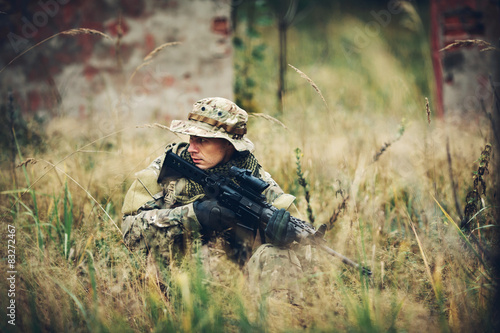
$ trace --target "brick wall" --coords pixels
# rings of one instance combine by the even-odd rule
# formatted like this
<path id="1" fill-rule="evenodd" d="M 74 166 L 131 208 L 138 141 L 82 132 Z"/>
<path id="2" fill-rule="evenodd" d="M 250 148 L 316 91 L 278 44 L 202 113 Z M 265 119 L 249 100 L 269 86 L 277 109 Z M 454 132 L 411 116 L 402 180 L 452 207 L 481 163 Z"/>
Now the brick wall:
<path id="1" fill-rule="evenodd" d="M 218 96 L 232 98 L 232 49 L 230 35 L 230 0 L 191 0 L 187 1 L 159 0 L 27 0 L 21 1 L 0 1 L 0 67 L 5 68 L 0 74 L 1 103 L 6 104 L 8 90 L 12 91 L 16 102 L 24 114 L 32 115 L 36 113 L 49 117 L 69 114 L 83 119 L 96 115 L 109 119 L 120 116 L 130 123 L 145 123 L 152 120 L 166 122 L 171 118 L 185 117 L 193 102 L 203 97 Z M 28 49 L 57 33 L 76 28 L 94 29 L 106 34 L 109 38 L 94 34 L 58 35 L 23 54 Z M 149 62 L 144 61 L 145 56 L 159 46 L 170 42 L 181 42 L 177 45 L 165 47 Z M 15 57 L 20 57 L 9 64 Z"/>

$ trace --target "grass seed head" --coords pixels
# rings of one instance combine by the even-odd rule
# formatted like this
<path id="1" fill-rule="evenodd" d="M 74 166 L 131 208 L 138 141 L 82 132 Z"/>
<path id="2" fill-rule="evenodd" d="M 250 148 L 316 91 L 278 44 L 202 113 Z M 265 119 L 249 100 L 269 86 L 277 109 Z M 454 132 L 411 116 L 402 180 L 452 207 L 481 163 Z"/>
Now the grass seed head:
<path id="1" fill-rule="evenodd" d="M 426 105 L 426 111 L 428 123 L 430 126 L 431 121 L 430 116 L 431 112 L 429 104 L 429 101 L 427 97 L 425 97 Z"/>
<path id="2" fill-rule="evenodd" d="M 485 41 L 476 39 L 470 39 L 466 40 L 454 40 L 456 41 L 439 50 L 439 52 L 446 51 L 453 48 L 457 47 L 457 48 L 473 46 L 475 45 L 479 47 L 482 51 L 485 48 L 490 48 L 494 46 Z"/>

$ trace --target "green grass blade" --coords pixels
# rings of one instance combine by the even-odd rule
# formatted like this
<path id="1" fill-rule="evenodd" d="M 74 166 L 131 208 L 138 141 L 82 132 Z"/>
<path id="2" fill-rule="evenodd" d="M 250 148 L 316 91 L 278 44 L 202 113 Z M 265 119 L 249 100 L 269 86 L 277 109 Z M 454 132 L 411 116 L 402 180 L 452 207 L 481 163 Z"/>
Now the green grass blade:
<path id="1" fill-rule="evenodd" d="M 65 292 L 71 297 L 78 308 L 81 312 L 83 316 L 86 323 L 87 327 L 90 332 L 92 331 L 87 313 L 83 305 L 77 297 L 69 290 L 60 283 L 52 278 L 53 282 L 55 283 Z"/>
<path id="2" fill-rule="evenodd" d="M 470 242 L 467 237 L 453 219 L 444 209 L 433 195 L 431 193 L 431 195 L 449 222 L 454 226 L 458 233 L 460 237 L 464 240 L 468 247 L 472 250 L 475 255 L 480 261 L 483 266 L 483 267 L 487 268 L 488 267 L 484 261 L 483 260 L 481 256 Z"/>

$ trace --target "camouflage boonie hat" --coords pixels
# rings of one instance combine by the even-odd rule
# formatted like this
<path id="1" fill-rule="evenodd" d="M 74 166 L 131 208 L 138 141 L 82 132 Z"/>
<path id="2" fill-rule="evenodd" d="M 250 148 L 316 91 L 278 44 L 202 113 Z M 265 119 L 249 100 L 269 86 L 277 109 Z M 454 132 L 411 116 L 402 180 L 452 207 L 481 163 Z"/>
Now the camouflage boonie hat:
<path id="1" fill-rule="evenodd" d="M 219 97 L 212 97 L 203 99 L 195 103 L 191 112 L 189 113 L 187 121 L 177 120 L 173 120 L 170 127 L 171 131 L 183 134 L 209 138 L 222 138 L 231 142 L 237 151 L 248 151 L 252 152 L 254 149 L 254 145 L 245 135 L 247 131 L 246 126 L 248 119 L 248 114 L 233 102 L 227 99 Z"/>

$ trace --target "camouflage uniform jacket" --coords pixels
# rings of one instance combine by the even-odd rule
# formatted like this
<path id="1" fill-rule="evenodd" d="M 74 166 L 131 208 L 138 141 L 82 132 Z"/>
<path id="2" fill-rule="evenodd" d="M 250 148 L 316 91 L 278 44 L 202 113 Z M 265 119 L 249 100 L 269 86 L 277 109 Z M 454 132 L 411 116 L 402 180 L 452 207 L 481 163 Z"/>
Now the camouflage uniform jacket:
<path id="1" fill-rule="evenodd" d="M 151 250 L 160 255 L 169 262 L 176 256 L 184 253 L 193 238 L 204 233 L 194 211 L 192 202 L 204 195 L 191 198 L 187 196 L 185 190 L 187 182 L 186 178 L 176 178 L 168 177 L 158 184 L 157 180 L 164 158 L 164 154 L 156 159 L 145 169 L 136 174 L 136 178 L 126 195 L 122 211 L 123 215 L 122 228 L 125 244 L 132 250 L 142 249 Z M 285 193 L 266 171 L 259 165 L 259 175 L 270 185 L 264 192 L 267 201 L 278 208 L 287 208 L 294 216 L 298 213 L 293 202 L 295 197 Z M 188 147 L 186 143 L 167 145 L 166 150 L 170 149 L 175 153 L 179 154 Z"/>

